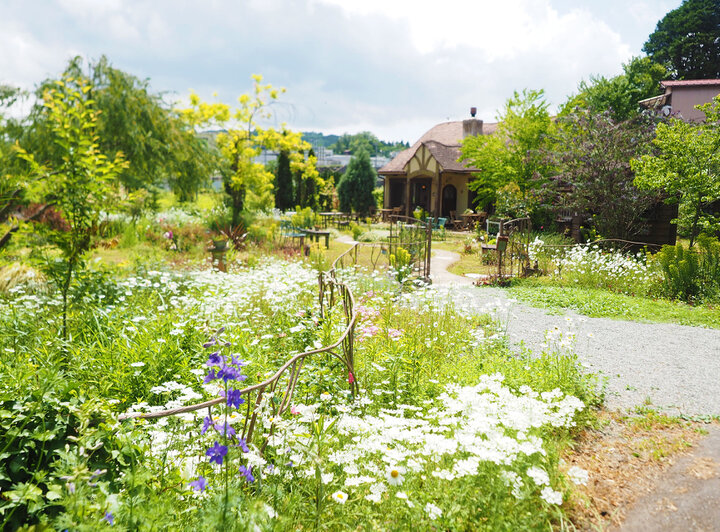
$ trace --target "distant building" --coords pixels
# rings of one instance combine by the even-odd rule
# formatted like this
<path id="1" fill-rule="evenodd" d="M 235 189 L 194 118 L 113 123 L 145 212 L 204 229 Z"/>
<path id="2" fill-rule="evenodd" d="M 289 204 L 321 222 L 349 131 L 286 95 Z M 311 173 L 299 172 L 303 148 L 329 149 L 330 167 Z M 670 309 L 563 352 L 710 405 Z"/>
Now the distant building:
<path id="1" fill-rule="evenodd" d="M 449 217 L 451 211 L 462 213 L 468 208 L 473 208 L 474 192 L 469 189 L 468 185 L 477 169 L 467 167 L 459 161 L 462 140 L 468 136 L 494 133 L 497 128 L 497 123 L 484 123 L 473 116 L 471 119 L 438 124 L 425 133 L 415 144 L 399 153 L 378 171 L 380 175 L 385 177 L 384 190 L 384 208 L 388 209 L 392 208 L 403 207 L 403 213 L 408 216 L 418 207 L 435 216 Z"/>
<path id="2" fill-rule="evenodd" d="M 676 114 L 684 120 L 690 122 L 699 122 L 705 119 L 705 114 L 696 109 L 695 106 L 707 103 L 720 93 L 720 79 L 711 79 L 707 80 L 676 80 L 662 81 L 660 84 L 664 94 L 643 100 L 638 103 L 642 106 L 665 115 Z"/>

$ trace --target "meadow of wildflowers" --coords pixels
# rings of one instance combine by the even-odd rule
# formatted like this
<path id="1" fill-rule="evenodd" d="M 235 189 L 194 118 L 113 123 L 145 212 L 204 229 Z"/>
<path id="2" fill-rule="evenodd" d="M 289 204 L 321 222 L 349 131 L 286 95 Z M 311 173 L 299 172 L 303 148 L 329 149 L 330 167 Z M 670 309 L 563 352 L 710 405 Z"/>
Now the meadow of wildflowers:
<path id="1" fill-rule="evenodd" d="M 0 308 L 1 412 L 28 411 L 38 415 L 13 422 L 0 441 L 11 451 L 0 458 L 13 474 L 0 477 L 0 517 L 6 527 L 38 522 L 56 528 L 281 530 L 319 528 L 490 530 L 501 528 L 545 529 L 561 522 L 565 493 L 588 478 L 584 470 L 564 470 L 559 456 L 577 429 L 587 423 L 600 399 L 591 378 L 580 373 L 572 353 L 549 346 L 544 353 L 520 355 L 509 353 L 500 325 L 488 315 L 454 307 L 441 291 L 430 288 L 411 290 L 384 274 L 348 271 L 343 276 L 356 296 L 355 376 L 337 360 L 325 355 L 307 359 L 290 406 L 282 415 L 273 415 L 279 396 L 268 393 L 258 402 L 248 401 L 242 390 L 267 378 L 292 355 L 332 343 L 344 329 L 341 313 L 320 316 L 316 273 L 302 263 L 270 260 L 233 274 L 204 271 L 178 273 L 158 268 L 127 272 L 98 268 L 80 284 L 72 317 L 72 340 L 65 344 L 56 334 L 58 301 L 54 295 L 18 288 L 3 297 Z M 119 414 L 156 411 L 190 404 L 221 397 L 214 409 L 151 420 L 116 421 Z M 258 413 L 254 438 L 246 442 L 240 430 L 250 408 Z M 57 431 L 36 421 L 52 414 Z M 31 459 L 38 465 L 17 468 L 11 464 Z M 42 438 L 49 438 L 48 455 L 40 453 Z M 354 380 L 360 385 L 360 394 L 349 393 Z"/>
<path id="2" fill-rule="evenodd" d="M 662 273 L 656 263 L 648 258 L 648 254 L 643 252 L 630 253 L 611 249 L 603 249 L 597 244 L 592 244 L 545 248 L 542 240 L 538 236 L 529 246 L 530 261 L 543 259 L 545 269 L 556 279 L 568 284 L 588 288 L 600 288 L 633 295 L 646 295 L 658 291 L 659 284 L 662 280 Z"/>

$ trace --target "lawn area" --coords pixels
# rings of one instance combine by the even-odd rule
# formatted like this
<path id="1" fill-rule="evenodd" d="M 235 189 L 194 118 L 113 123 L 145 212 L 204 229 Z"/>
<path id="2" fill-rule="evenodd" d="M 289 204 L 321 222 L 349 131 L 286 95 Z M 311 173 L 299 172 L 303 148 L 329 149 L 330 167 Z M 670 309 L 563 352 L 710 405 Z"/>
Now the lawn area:
<path id="1" fill-rule="evenodd" d="M 650 322 L 671 323 L 682 325 L 720 328 L 720 313 L 714 304 L 694 306 L 681 302 L 621 294 L 601 289 L 554 285 L 528 279 L 520 280 L 507 290 L 509 295 L 534 306 L 558 310 L 571 309 L 585 316 Z"/>

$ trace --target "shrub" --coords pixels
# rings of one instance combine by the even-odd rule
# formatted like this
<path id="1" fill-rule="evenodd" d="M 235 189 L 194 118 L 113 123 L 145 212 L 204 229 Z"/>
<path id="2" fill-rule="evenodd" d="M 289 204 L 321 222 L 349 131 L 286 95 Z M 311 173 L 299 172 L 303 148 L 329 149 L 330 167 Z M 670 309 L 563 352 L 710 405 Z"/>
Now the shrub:
<path id="1" fill-rule="evenodd" d="M 720 295 L 720 244 L 716 239 L 701 234 L 698 238 L 699 251 L 692 248 L 685 249 L 682 245 L 672 246 L 664 246 L 656 257 L 663 274 L 663 291 L 668 297 L 689 301 L 717 300 Z"/>
<path id="2" fill-rule="evenodd" d="M 0 458 L 0 486 L 3 496 L 0 502 L 0 514 L 3 530 L 16 530 L 20 525 L 46 523 L 64 510 L 62 500 L 74 494 L 75 490 L 100 477 L 111 486 L 117 483 L 125 467 L 140 456 L 139 450 L 128 441 L 118 427 L 107 421 L 112 419 L 108 405 L 101 400 L 85 397 L 78 383 L 67 379 L 63 373 L 50 369 L 37 370 L 29 365 L 6 373 L 0 392 L 0 415 L 4 429 L 0 435 L 0 445 L 4 450 Z M 98 519 L 104 515 L 102 509 L 97 512 Z"/>

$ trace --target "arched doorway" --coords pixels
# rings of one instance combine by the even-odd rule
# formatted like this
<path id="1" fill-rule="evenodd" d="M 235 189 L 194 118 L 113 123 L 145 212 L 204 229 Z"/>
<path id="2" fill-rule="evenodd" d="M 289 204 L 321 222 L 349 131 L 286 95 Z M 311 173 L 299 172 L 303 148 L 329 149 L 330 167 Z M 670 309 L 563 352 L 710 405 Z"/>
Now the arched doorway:
<path id="1" fill-rule="evenodd" d="M 447 185 L 443 188 L 442 195 L 442 205 L 441 209 L 442 217 L 449 218 L 451 211 L 457 211 L 457 188 L 453 185 Z"/>

